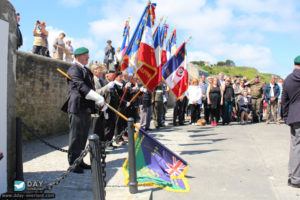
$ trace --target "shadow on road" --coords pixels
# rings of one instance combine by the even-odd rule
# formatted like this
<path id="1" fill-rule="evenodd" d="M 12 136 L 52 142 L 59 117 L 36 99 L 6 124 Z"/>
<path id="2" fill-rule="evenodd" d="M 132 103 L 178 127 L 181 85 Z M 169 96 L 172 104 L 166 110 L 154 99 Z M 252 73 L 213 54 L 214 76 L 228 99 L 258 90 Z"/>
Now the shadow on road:
<path id="1" fill-rule="evenodd" d="M 193 151 L 195 150 L 187 151 L 183 151 L 179 154 L 182 155 L 187 155 L 185 154 L 190 155 L 201 154 L 213 152 L 217 151 L 221 151 L 217 149 L 212 149 L 214 150 L 201 150 Z"/>

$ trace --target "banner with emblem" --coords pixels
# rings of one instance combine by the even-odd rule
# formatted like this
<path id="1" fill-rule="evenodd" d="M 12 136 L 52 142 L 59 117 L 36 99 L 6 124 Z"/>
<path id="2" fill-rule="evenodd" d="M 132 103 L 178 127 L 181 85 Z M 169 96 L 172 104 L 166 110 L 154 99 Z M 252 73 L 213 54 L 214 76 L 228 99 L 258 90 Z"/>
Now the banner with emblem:
<path id="1" fill-rule="evenodd" d="M 135 133 L 135 141 L 137 176 L 138 185 L 155 186 L 169 191 L 178 192 L 189 192 L 190 188 L 186 179 L 185 175 L 187 171 L 187 162 L 185 161 L 166 147 L 143 130 L 141 129 Z M 125 184 L 128 185 L 129 181 L 128 157 L 123 166 L 123 172 L 125 176 Z"/>
<path id="2" fill-rule="evenodd" d="M 178 49 L 174 56 L 171 57 L 168 61 L 162 68 L 162 77 L 171 90 L 178 99 L 188 88 L 188 73 L 187 64 L 186 53 L 186 49 L 185 47 L 186 43 L 184 42 Z"/>

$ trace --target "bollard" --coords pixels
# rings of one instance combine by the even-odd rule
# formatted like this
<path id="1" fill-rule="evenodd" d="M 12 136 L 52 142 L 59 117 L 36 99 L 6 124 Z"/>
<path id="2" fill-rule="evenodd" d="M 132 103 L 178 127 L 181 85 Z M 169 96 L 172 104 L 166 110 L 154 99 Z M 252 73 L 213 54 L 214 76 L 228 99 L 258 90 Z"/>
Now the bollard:
<path id="1" fill-rule="evenodd" d="M 21 117 L 17 117 L 16 120 L 16 176 L 15 180 L 24 180 L 23 173 L 23 167 L 22 150 L 22 119 Z"/>
<path id="2" fill-rule="evenodd" d="M 105 200 L 105 196 L 104 183 L 102 171 L 101 159 L 101 155 L 99 143 L 99 136 L 95 134 L 89 136 L 89 144 L 91 148 L 90 156 L 91 164 L 92 179 L 93 183 L 93 188 L 94 200 Z"/>
<path id="3" fill-rule="evenodd" d="M 129 190 L 131 194 L 134 194 L 138 192 L 137 182 L 136 163 L 135 145 L 134 136 L 134 127 L 133 122 L 134 124 L 134 120 L 133 118 L 129 118 L 128 121 L 128 146 L 129 168 Z"/>

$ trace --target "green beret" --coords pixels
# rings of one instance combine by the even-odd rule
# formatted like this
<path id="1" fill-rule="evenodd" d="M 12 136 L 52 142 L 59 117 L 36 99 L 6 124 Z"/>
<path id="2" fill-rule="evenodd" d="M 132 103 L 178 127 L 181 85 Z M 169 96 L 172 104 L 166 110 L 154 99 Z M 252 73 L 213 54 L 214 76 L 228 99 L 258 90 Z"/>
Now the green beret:
<path id="1" fill-rule="evenodd" d="M 89 52 L 89 50 L 88 49 L 84 47 L 79 47 L 81 48 L 77 48 L 74 52 L 74 56 L 77 55 L 81 55 Z"/>
<path id="2" fill-rule="evenodd" d="M 300 56 L 297 56 L 294 60 L 294 64 L 296 65 L 300 65 Z"/>

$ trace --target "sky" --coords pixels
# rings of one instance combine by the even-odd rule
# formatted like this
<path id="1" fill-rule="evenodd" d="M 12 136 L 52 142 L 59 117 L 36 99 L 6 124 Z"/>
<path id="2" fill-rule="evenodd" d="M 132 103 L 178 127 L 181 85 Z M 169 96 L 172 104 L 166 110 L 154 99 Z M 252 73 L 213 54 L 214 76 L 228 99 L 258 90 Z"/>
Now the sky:
<path id="1" fill-rule="evenodd" d="M 293 71 L 293 59 L 300 54 L 300 5 L 300 0 L 253 0 L 249 1 L 233 0 L 153 0 L 152 3 L 156 3 L 156 25 L 163 16 L 169 27 L 169 36 L 175 27 L 177 31 L 177 47 L 190 36 L 192 37 L 187 46 L 188 61 L 208 61 L 212 64 L 229 59 L 234 61 L 237 66 L 243 66 L 254 67 L 261 72 L 278 74 L 283 78 Z M 64 32 L 67 36 L 65 40 L 70 39 L 74 48 L 84 46 L 90 49 L 90 60 L 98 60 L 103 61 L 105 44 L 108 39 L 112 40 L 112 45 L 116 48 L 121 46 L 123 29 L 126 20 L 130 17 L 131 34 L 133 32 L 148 1 L 144 0 L 45 0 L 41 1 L 35 0 L 9 0 L 20 14 L 21 19 L 20 26 L 23 35 L 24 43 L 20 50 L 29 52 L 33 43 L 33 28 L 36 20 L 45 21 L 49 35 L 48 39 L 51 51 L 53 42 L 60 32 Z"/>

